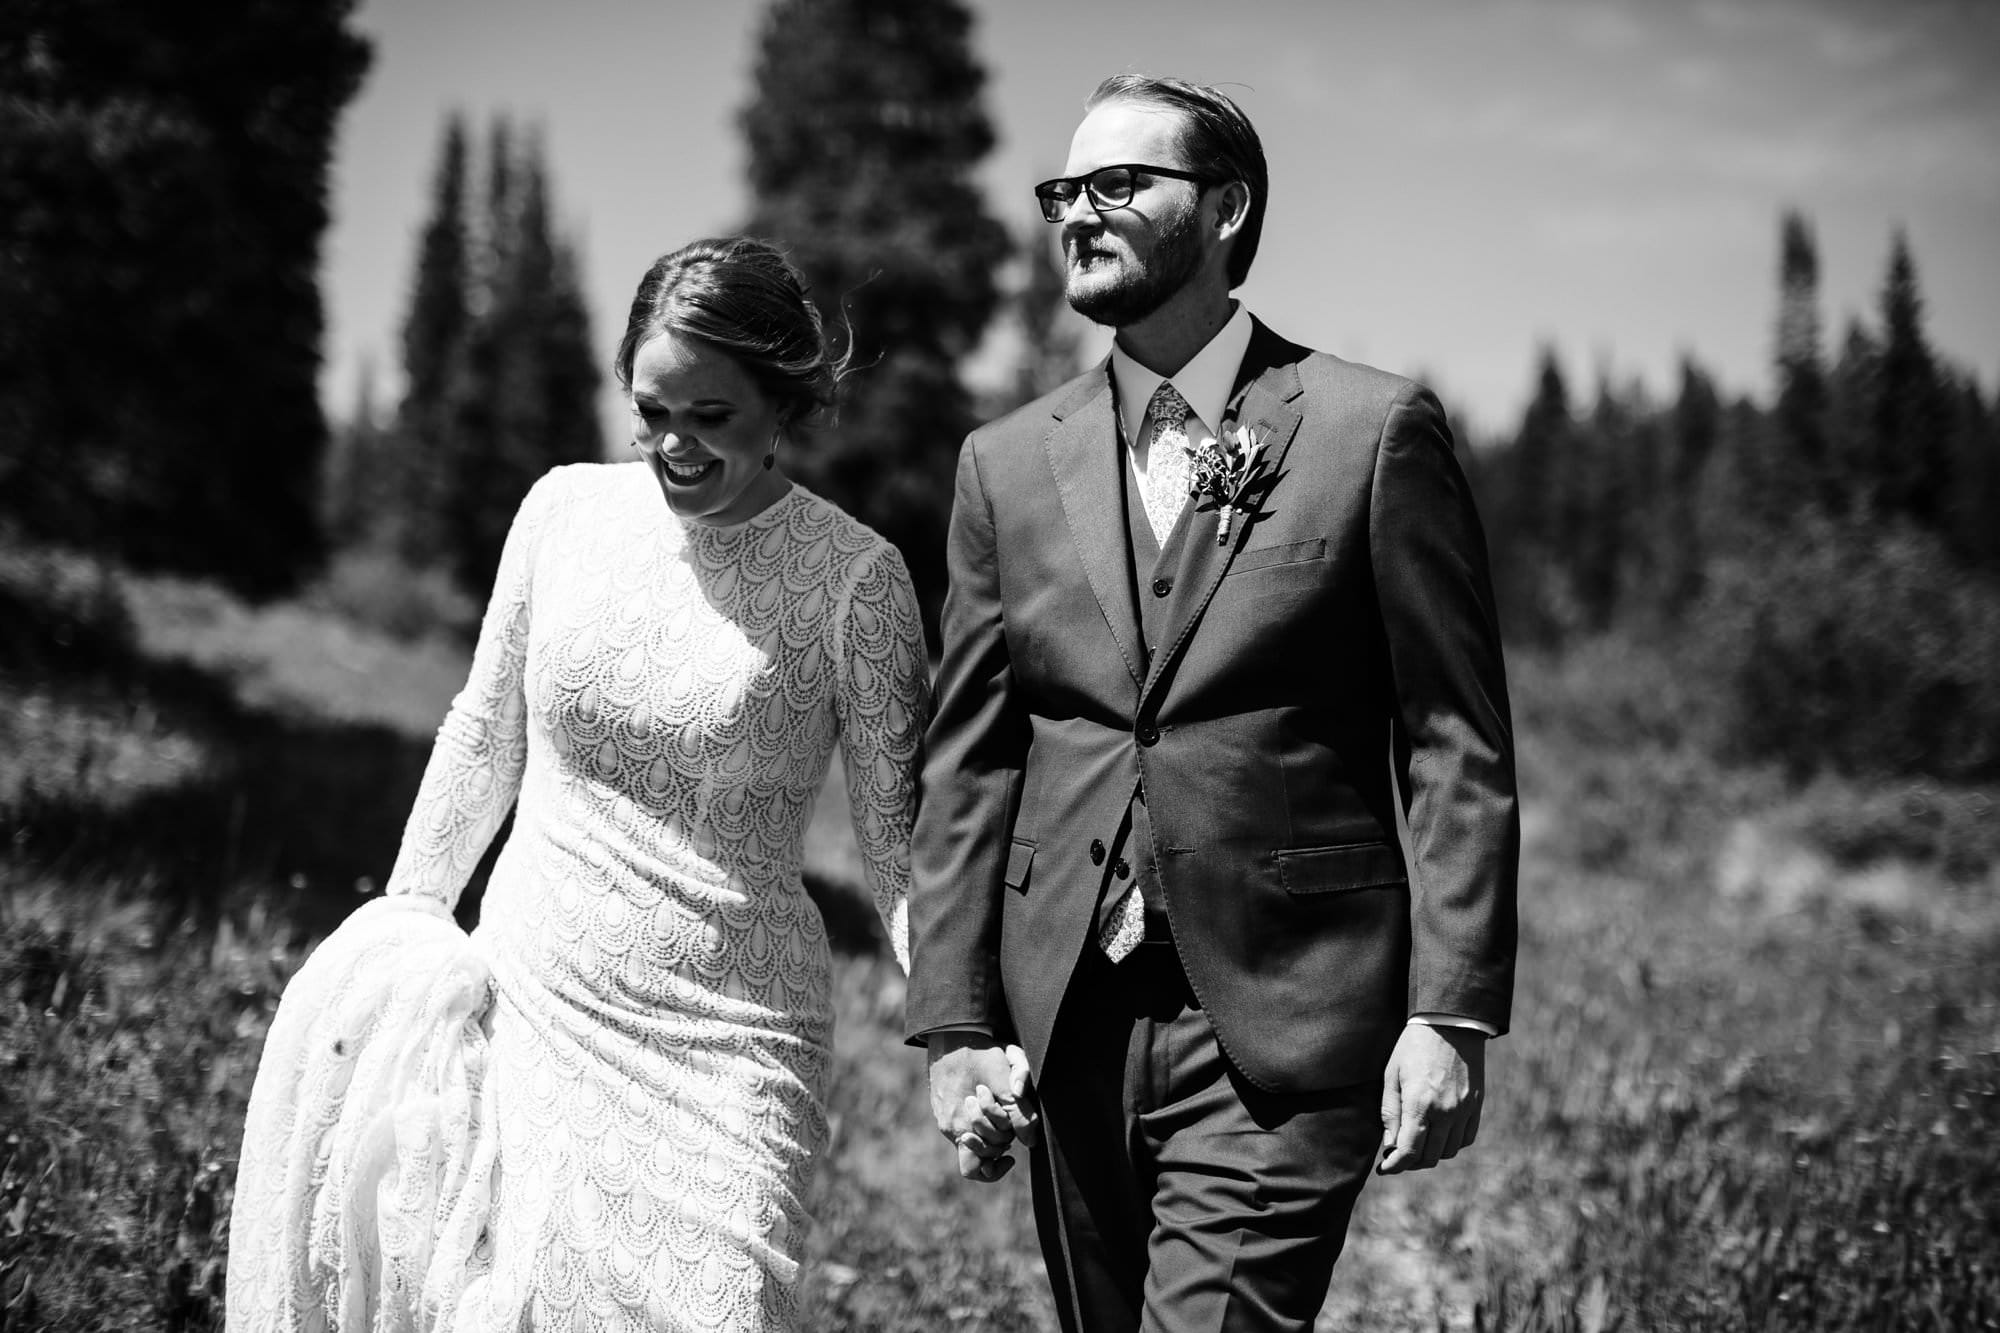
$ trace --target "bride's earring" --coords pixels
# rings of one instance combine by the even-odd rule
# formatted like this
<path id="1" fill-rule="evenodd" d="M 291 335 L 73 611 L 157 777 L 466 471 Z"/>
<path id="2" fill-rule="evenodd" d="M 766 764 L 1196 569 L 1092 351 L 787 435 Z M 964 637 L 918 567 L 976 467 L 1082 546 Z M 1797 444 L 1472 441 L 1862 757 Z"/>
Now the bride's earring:
<path id="1" fill-rule="evenodd" d="M 775 453 L 780 435 L 774 433 L 770 448 L 762 461 L 762 468 L 767 471 L 773 469 L 775 460 Z"/>

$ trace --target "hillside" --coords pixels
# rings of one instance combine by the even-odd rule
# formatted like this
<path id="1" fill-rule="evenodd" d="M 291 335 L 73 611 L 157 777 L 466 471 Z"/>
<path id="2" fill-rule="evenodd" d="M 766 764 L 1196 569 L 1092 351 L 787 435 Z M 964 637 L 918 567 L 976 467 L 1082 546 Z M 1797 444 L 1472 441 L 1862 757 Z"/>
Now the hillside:
<path id="1" fill-rule="evenodd" d="M 1490 1101 L 1477 1149 L 1427 1176 L 1379 1182 L 1366 1193 L 1324 1326 L 1399 1329 L 1979 1328 L 2000 1326 L 2000 833 L 1989 789 L 1822 779 L 1802 785 L 1775 771 L 1718 766 L 1696 742 L 1703 707 L 1699 674 L 1607 639 L 1512 661 L 1526 809 L 1520 986 L 1514 1033 L 1492 1049 Z M 261 1037 L 284 982 L 308 946 L 385 875 L 437 719 L 463 671 L 463 653 L 445 640 L 398 642 L 308 603 L 249 608 L 200 583 L 121 576 L 66 557 L 8 548 L 0 567 L 0 1069 L 0 1329 L 216 1328 L 236 1139 Z M 902 981 L 875 949 L 834 782 L 816 818 L 808 864 L 842 950 L 833 1149 L 817 1186 L 813 1327 L 1052 1329 L 1021 1176 L 982 1191 L 958 1183 L 925 1111 L 919 1057 L 898 1040 Z"/>

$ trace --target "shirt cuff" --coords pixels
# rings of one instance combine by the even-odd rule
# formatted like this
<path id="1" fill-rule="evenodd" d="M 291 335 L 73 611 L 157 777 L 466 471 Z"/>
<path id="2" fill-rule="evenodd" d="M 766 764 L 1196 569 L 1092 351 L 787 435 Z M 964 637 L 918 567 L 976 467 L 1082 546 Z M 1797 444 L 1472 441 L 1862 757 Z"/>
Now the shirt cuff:
<path id="1" fill-rule="evenodd" d="M 1489 1038 L 1498 1037 L 1498 1029 L 1491 1024 L 1478 1020 L 1449 1014 L 1426 1012 L 1411 1015 L 1407 1022 L 1427 1026 L 1469 1029 Z"/>
<path id="2" fill-rule="evenodd" d="M 912 1039 L 921 1043 L 926 1043 L 930 1037 L 943 1034 L 970 1034 L 990 1037 L 994 1035 L 990 1024 L 967 1022 L 966 1023 L 944 1024 L 912 1034 Z"/>

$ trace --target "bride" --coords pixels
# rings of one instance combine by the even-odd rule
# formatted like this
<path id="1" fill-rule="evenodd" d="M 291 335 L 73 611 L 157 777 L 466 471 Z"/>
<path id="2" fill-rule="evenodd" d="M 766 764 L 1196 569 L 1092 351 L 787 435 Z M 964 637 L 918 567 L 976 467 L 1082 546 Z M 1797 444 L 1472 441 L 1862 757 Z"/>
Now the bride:
<path id="1" fill-rule="evenodd" d="M 231 1231 L 228 1308 L 231 1329 L 793 1329 L 805 1198 L 828 1133 L 824 1111 L 831 1052 L 830 957 L 822 920 L 801 885 L 801 839 L 837 739 L 869 886 L 898 961 L 908 968 L 906 893 L 916 768 L 928 708 L 925 646 L 907 571 L 892 545 L 784 475 L 792 429 L 829 404 L 839 372 L 796 269 L 763 241 L 701 240 L 656 261 L 639 285 L 616 357 L 640 461 L 558 468 L 535 485 L 514 519 L 467 683 L 442 723 L 385 897 L 360 909 L 313 956 L 290 985 L 265 1047 L 246 1125 Z M 452 926 L 450 910 L 505 814 L 519 805 L 470 939 Z"/>

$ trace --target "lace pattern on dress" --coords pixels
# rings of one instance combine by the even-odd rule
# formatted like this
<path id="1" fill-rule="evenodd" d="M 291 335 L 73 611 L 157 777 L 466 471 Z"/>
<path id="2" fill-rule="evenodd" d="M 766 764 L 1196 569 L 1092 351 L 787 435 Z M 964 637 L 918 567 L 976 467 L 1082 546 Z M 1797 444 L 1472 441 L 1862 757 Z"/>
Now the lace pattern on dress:
<path id="1" fill-rule="evenodd" d="M 510 533 L 468 680 L 440 729 L 388 890 L 450 908 L 511 806 L 515 822 L 488 887 L 472 943 L 494 981 L 482 1072 L 498 1146 L 482 1259 L 433 1287 L 456 1292 L 452 1327 L 767 1330 L 795 1328 L 797 1256 L 807 1222 L 803 1204 L 826 1134 L 824 1108 L 831 1039 L 830 959 L 823 925 L 800 880 L 803 834 L 837 742 L 868 885 L 898 961 L 907 966 L 908 843 L 929 686 L 916 600 L 899 554 L 868 529 L 800 487 L 747 523 L 719 529 L 676 521 L 641 465 L 560 468 L 535 486 Z M 237 1226 L 279 1225 L 326 1182 L 307 1173 L 238 1200 Z M 310 1302 L 251 1289 L 281 1278 L 244 1271 L 246 1327 L 310 1327 L 293 1314 L 249 1317 Z M 294 1150 L 253 1110 L 243 1161 Z"/>

